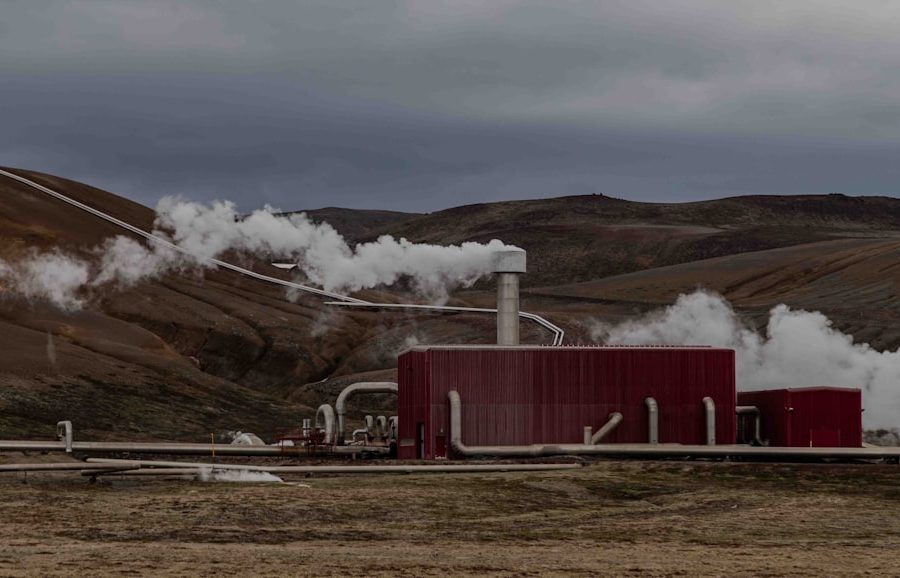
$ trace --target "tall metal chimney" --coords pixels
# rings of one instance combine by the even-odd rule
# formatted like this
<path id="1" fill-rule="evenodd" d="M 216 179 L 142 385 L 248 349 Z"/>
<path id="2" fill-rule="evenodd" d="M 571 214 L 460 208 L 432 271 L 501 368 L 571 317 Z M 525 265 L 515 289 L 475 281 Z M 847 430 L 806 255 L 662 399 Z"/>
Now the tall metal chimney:
<path id="1" fill-rule="evenodd" d="M 526 272 L 526 252 L 521 249 L 514 249 L 494 252 L 494 266 L 493 270 L 497 275 L 497 345 L 515 346 L 519 344 L 519 275 Z"/>

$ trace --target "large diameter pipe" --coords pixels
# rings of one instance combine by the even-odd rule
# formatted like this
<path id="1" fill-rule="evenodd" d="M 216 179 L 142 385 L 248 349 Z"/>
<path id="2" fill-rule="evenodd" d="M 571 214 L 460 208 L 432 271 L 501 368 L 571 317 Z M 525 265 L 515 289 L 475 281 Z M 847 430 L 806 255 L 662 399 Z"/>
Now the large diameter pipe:
<path id="1" fill-rule="evenodd" d="M 257 472 L 282 473 L 391 473 L 442 472 L 523 471 L 548 471 L 580 468 L 581 464 L 462 464 L 416 465 L 334 466 L 251 466 L 236 464 L 222 464 L 169 461 L 150 461 L 144 460 L 138 462 L 144 467 L 179 468 L 192 468 L 206 470 L 240 470 Z M 116 465 L 122 462 L 131 462 L 124 460 L 119 460 L 90 458 L 86 461 L 92 464 Z"/>
<path id="2" fill-rule="evenodd" d="M 57 423 L 57 439 L 63 441 L 65 444 L 66 449 L 64 450 L 68 453 L 71 453 L 73 440 L 73 427 L 71 421 L 65 420 L 67 421 L 61 421 Z"/>
<path id="3" fill-rule="evenodd" d="M 333 408 L 328 404 L 321 404 L 317 410 L 315 421 L 315 425 L 316 429 L 324 428 L 324 434 L 323 445 L 331 445 L 334 441 L 335 419 L 335 413 Z"/>
<path id="4" fill-rule="evenodd" d="M 514 346 L 519 345 L 520 338 L 519 314 L 519 283 L 518 274 L 512 273 L 499 273 L 497 277 L 497 345 Z"/>
<path id="5" fill-rule="evenodd" d="M 30 463 L 8 464 L 0 465 L 0 472 L 17 472 L 40 471 L 53 471 L 84 470 L 88 468 L 85 463 L 79 462 L 66 462 L 62 463 Z M 119 464 L 98 464 L 90 466 L 90 469 L 115 470 L 126 468 L 135 468 L 140 467 L 136 462 L 125 460 L 121 460 Z"/>
<path id="6" fill-rule="evenodd" d="M 341 445 L 345 444 L 346 430 L 345 422 L 346 404 L 348 399 L 358 394 L 364 393 L 368 394 L 383 393 L 391 393 L 396 395 L 398 392 L 398 387 L 396 383 L 390 382 L 359 382 L 350 385 L 340 392 L 335 404 L 335 409 L 337 416 L 337 443 Z"/>
<path id="7" fill-rule="evenodd" d="M 754 438 L 753 443 L 759 446 L 763 446 L 768 445 L 767 442 L 763 441 L 761 437 L 761 413 L 758 407 L 754 406 L 736 406 L 736 415 L 750 415 L 754 416 Z"/>
<path id="8" fill-rule="evenodd" d="M 645 404 L 648 410 L 648 444 L 659 444 L 659 411 L 657 401 L 652 397 L 647 397 L 645 400 Z"/>
<path id="9" fill-rule="evenodd" d="M 526 272 L 526 252 L 517 248 L 496 252 L 493 256 L 493 270 L 497 275 L 497 344 L 505 346 L 518 346 L 520 339 L 519 314 L 519 275 Z"/>
<path id="10" fill-rule="evenodd" d="M 710 397 L 704 397 L 702 400 L 705 410 L 706 434 L 706 445 L 716 445 L 716 431 L 715 408 L 714 400 Z"/>
<path id="11" fill-rule="evenodd" d="M 77 442 L 72 442 L 72 451 L 80 453 L 138 453 L 184 455 L 235 456 L 306 456 L 311 448 L 298 446 L 248 446 L 225 444 L 170 443 L 94 442 Z M 0 441 L 0 451 L 33 451 L 37 452 L 66 451 L 65 442 L 41 441 Z M 377 446 L 362 446 L 330 447 L 322 446 L 322 449 L 334 454 L 350 454 L 367 453 L 380 454 L 389 452 L 389 448 Z"/>
<path id="12" fill-rule="evenodd" d="M 609 415 L 607 423 L 602 426 L 590 439 L 590 444 L 596 445 L 601 441 L 619 425 L 623 420 L 623 415 L 618 412 L 614 412 Z"/>

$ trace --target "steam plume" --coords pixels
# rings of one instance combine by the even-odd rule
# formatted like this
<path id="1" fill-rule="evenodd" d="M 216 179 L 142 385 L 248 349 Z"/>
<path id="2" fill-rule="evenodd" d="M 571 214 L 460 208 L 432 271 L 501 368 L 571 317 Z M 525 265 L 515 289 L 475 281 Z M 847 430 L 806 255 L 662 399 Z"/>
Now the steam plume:
<path id="1" fill-rule="evenodd" d="M 304 213 L 282 216 L 269 206 L 242 218 L 233 203 L 225 201 L 202 204 L 169 197 L 160 200 L 153 233 L 176 244 L 191 254 L 186 256 L 158 243 L 147 245 L 125 236 L 113 237 L 92 251 L 97 256 L 96 263 L 57 251 L 41 254 L 34 252 L 14 263 L 0 262 L 0 280 L 27 298 L 46 300 L 63 309 L 80 309 L 90 288 L 110 285 L 126 287 L 173 270 L 202 267 L 205 259 L 217 257 L 230 250 L 245 252 L 261 258 L 291 258 L 311 281 L 330 291 L 352 291 L 395 283 L 405 277 L 419 293 L 434 300 L 445 299 L 449 291 L 460 286 L 468 286 L 489 272 L 493 252 L 511 248 L 496 239 L 486 244 L 475 243 L 447 246 L 414 243 L 386 235 L 375 241 L 351 248 L 340 234 L 327 223 L 314 223 Z"/>
<path id="2" fill-rule="evenodd" d="M 745 326 L 727 301 L 719 295 L 701 291 L 681 296 L 673 305 L 635 320 L 616 325 L 596 324 L 591 331 L 595 341 L 620 345 L 685 344 L 710 345 L 736 349 L 738 389 L 751 390 L 811 386 L 843 386 L 863 389 L 865 410 L 864 421 L 867 428 L 897 425 L 900 407 L 900 350 L 879 352 L 865 343 L 854 343 L 853 337 L 833 328 L 830 320 L 822 313 L 791 309 L 784 304 L 771 309 L 766 334 L 762 335 Z"/>

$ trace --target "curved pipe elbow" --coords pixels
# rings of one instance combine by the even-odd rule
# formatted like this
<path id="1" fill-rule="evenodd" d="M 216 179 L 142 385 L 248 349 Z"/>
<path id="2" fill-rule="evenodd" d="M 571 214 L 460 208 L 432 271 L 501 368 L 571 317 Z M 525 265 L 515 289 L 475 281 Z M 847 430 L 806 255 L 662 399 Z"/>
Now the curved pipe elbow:
<path id="1" fill-rule="evenodd" d="M 315 420 L 315 428 L 318 429 L 323 428 L 324 432 L 323 445 L 332 445 L 334 441 L 335 419 L 335 412 L 331 405 L 327 404 L 321 404 L 317 410 Z"/>
<path id="2" fill-rule="evenodd" d="M 346 404 L 349 398 L 357 394 L 364 393 L 391 393 L 396 395 L 398 392 L 398 385 L 393 382 L 359 382 L 350 385 L 340 392 L 335 403 L 335 408 L 337 419 L 337 444 L 344 444 L 346 432 L 345 420 Z"/>
<path id="3" fill-rule="evenodd" d="M 591 437 L 590 442 L 592 444 L 598 444 L 623 421 L 623 415 L 619 412 L 614 412 L 609 414 L 608 421 Z"/>
<path id="4" fill-rule="evenodd" d="M 57 439 L 65 442 L 65 453 L 72 453 L 73 435 L 73 427 L 71 421 L 65 420 L 67 421 L 61 421 L 57 423 Z"/>
<path id="5" fill-rule="evenodd" d="M 715 403 L 713 399 L 707 396 L 702 399 L 705 410 L 706 418 L 706 445 L 716 445 L 716 430 L 715 407 Z"/>
<path id="6" fill-rule="evenodd" d="M 653 444 L 658 444 L 659 442 L 658 428 L 659 410 L 656 400 L 652 397 L 645 397 L 645 404 L 648 410 L 648 443 Z"/>

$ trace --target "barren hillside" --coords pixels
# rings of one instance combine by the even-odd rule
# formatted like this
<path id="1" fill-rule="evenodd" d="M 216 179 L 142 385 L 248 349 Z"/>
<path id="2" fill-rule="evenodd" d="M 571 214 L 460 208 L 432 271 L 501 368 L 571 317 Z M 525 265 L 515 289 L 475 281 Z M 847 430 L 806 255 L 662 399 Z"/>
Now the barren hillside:
<path id="1" fill-rule="evenodd" d="M 345 384 L 359 377 L 393 379 L 396 352 L 414 343 L 484 343 L 493 340 L 493 321 L 489 316 L 465 315 L 442 316 L 338 311 L 324 306 L 321 298 L 303 295 L 290 300 L 283 290 L 227 272 L 206 270 L 155 279 L 125 290 L 95 291 L 82 311 L 69 313 L 23 299 L 0 286 L 0 436 L 49 435 L 56 420 L 72 419 L 83 437 L 174 438 L 196 440 L 239 428 L 270 436 L 279 428 L 293 427 L 323 401 L 330 401 Z M 587 317 L 617 319 L 664 303 L 700 285 L 720 291 L 752 318 L 778 302 L 824 310 L 838 326 L 880 346 L 897 347 L 900 200 L 885 198 L 828 197 L 751 197 L 678 205 L 634 203 L 600 196 L 576 197 L 461 207 L 426 215 L 335 209 L 309 212 L 314 218 L 327 220 L 352 239 L 368 239 L 387 232 L 419 241 L 446 243 L 496 238 L 528 248 L 530 272 L 523 305 L 565 326 L 572 341 L 586 340 L 581 321 Z M 0 258 L 13 260 L 36 248 L 92 255 L 92 249 L 122 230 L 10 180 L 0 177 Z M 98 189 L 53 176 L 17 171 L 142 228 L 152 227 L 152 210 Z M 468 290 L 455 294 L 453 302 L 492 306 L 494 297 L 486 290 Z M 279 269 L 235 255 L 229 257 L 270 275 L 285 275 Z M 547 338 L 534 326 L 524 326 L 523 341 L 539 343 Z M 376 301 L 398 300 L 396 290 L 366 292 L 366 297 Z M 374 400 L 356 411 L 388 411 L 391 400 Z"/>

